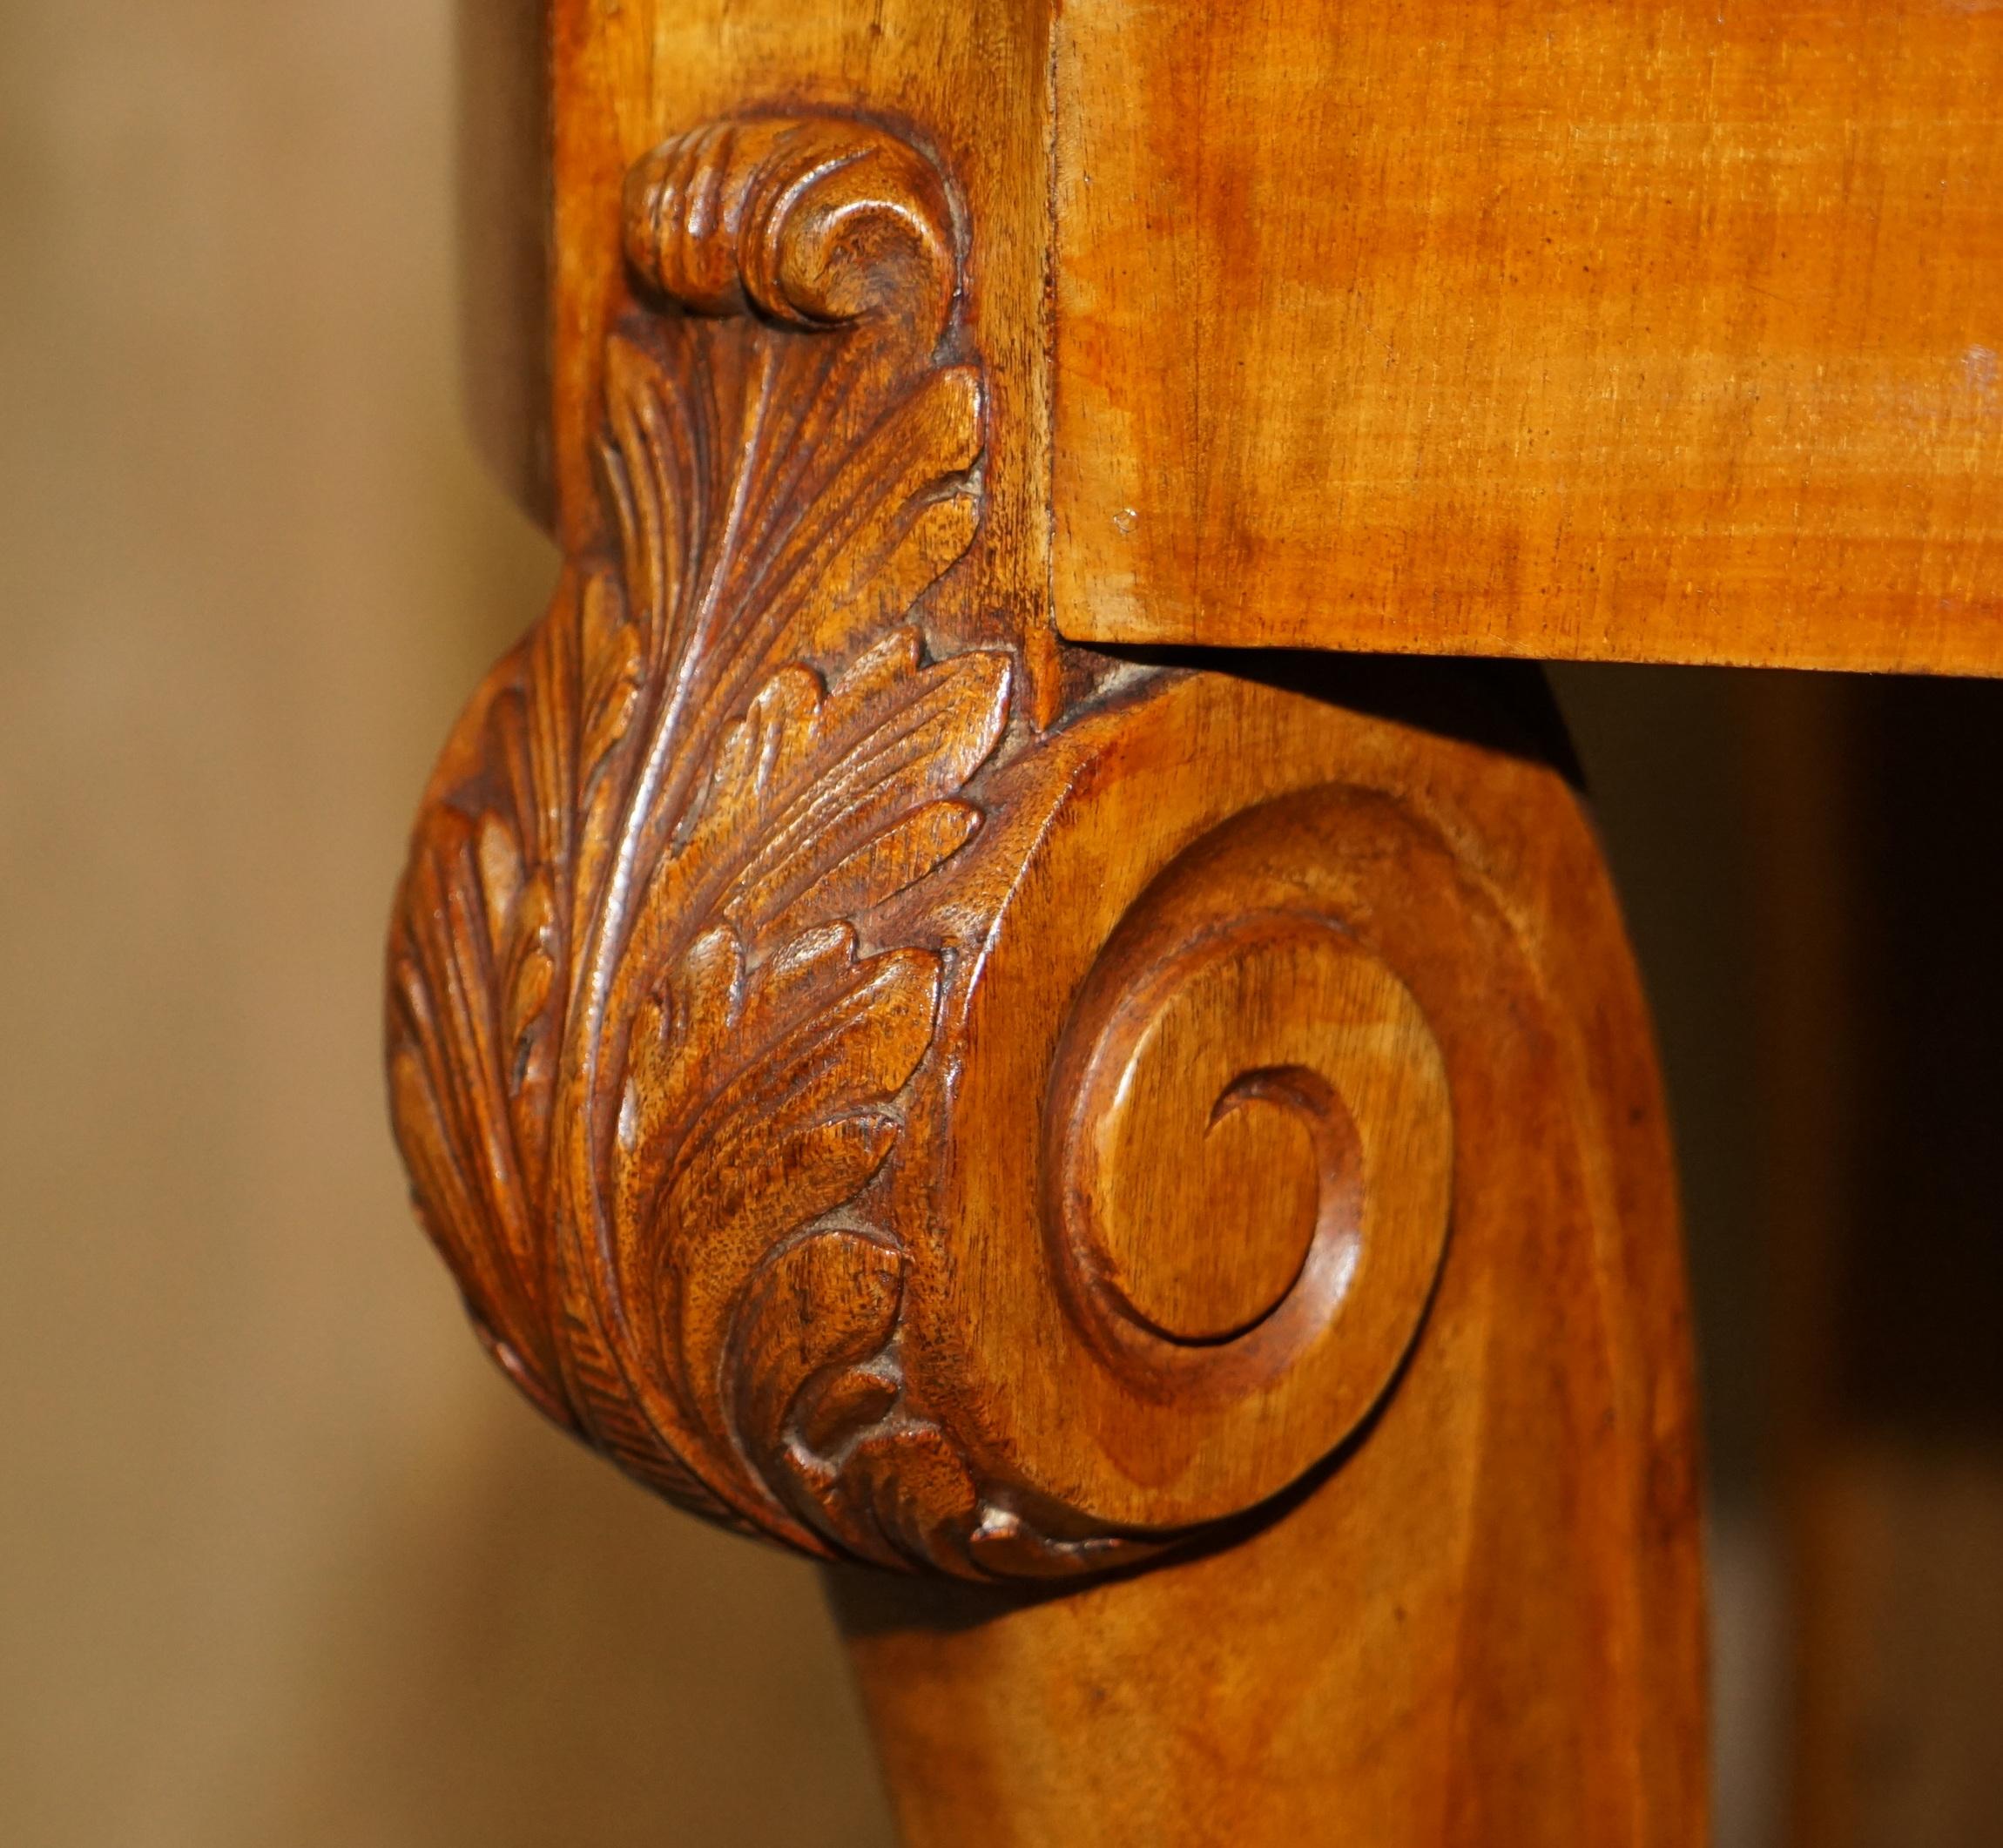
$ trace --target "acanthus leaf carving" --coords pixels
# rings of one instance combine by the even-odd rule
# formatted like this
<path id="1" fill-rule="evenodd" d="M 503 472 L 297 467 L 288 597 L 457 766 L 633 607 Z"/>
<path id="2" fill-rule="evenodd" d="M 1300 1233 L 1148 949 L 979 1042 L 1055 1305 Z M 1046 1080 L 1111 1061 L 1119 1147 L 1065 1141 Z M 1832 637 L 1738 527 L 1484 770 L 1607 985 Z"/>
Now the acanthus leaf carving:
<path id="1" fill-rule="evenodd" d="M 921 606 L 975 535 L 984 415 L 979 365 L 954 347 L 955 231 L 946 185 L 928 159 L 888 132 L 833 117 L 726 124 L 670 143 L 637 169 L 627 199 L 628 253 L 643 287 L 607 346 L 600 475 L 607 543 L 570 562 L 547 617 L 494 671 L 446 749 L 420 824 L 394 924 L 389 1032 L 394 1114 L 421 1211 L 501 1363 L 543 1409 L 674 1500 L 813 1551 L 972 1572 L 1053 1572 L 1099 1564 L 1138 1548 L 1122 1536 L 1043 1533 L 915 1398 L 900 1353 L 907 1249 L 884 1183 L 901 1158 L 914 1090 L 937 1082 L 941 994 L 981 920 L 975 902 L 928 907 L 929 927 L 885 933 L 893 901 L 953 874 L 984 822 L 976 782 L 1008 739 L 1015 662 L 1006 649 L 934 652 Z"/>

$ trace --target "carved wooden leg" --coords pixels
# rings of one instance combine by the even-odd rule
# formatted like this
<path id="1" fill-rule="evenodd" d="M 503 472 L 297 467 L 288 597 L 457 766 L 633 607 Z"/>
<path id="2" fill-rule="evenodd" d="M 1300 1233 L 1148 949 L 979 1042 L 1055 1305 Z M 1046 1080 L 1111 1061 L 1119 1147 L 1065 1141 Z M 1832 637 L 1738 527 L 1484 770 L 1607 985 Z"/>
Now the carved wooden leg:
<path id="1" fill-rule="evenodd" d="M 1273 1504 L 1198 1538 L 1190 1556 L 1055 1598 L 905 1588 L 845 1572 L 833 1587 L 911 1842 L 1691 1843 L 1703 1838 L 1701 1660 L 1691 1399 L 1672 1195 L 1649 1038 L 1616 918 L 1569 791 L 1536 763 L 1253 689 L 1185 681 L 1124 722 L 1117 771 L 1027 880 L 1018 946 L 1005 919 L 987 1018 L 1018 1022 L 1015 1056 L 1050 1072 L 1042 1150 L 961 1150 L 975 1190 L 1041 1171 L 1049 1190 L 1041 1233 L 1025 1188 L 1021 1216 L 1029 1261 L 1083 1282 L 1073 1325 L 1099 1368 L 1153 1398 L 1102 1417 L 1089 1386 L 1066 1382 L 1078 1469 L 1116 1479 L 1119 1516 L 1224 1513 L 1270 1488 L 1258 1462 L 1289 1419 L 1265 1410 L 1225 1439 L 1230 1495 L 1188 1504 L 1183 1487 L 1244 1407 L 1284 1403 L 1325 1457 Z M 1069 934 L 1051 918 L 1116 841 L 1155 841 L 1102 899 L 1118 921 L 1045 1062 L 1047 1015 L 1009 994 L 1011 977 L 1062 994 Z M 1392 1345 L 1408 1335 L 1444 1181 L 1447 1098 L 1452 1097 L 1453 1223 L 1435 1291 L 1400 1371 L 1367 1411 Z M 1297 1315 L 1353 1370 L 1291 1398 L 1316 1359 L 1261 1342 Z M 1324 783 L 1250 807 L 1230 766 L 1265 792 L 1318 745 Z M 1062 1150 L 1077 1125 L 1114 1158 L 1081 1188 Z M 1327 1238 L 1355 1269 L 1326 1297 L 1313 1270 Z M 1079 1030 L 1103 1042 L 1111 1024 L 1116 1058 L 1076 1076 Z M 1069 1350 L 1008 1321 L 1026 1366 Z M 1108 1243 L 1132 1259 L 1139 1289 L 1102 1257 Z M 1207 732 L 1216 756 L 1176 746 Z M 1358 1062 L 1359 1041 L 1397 1072 Z"/>
<path id="2" fill-rule="evenodd" d="M 426 800 L 394 927 L 389 1033 L 396 1123 L 422 1211 L 498 1359 L 544 1410 L 677 1502 L 839 1561 L 836 1595 L 911 1841 L 1678 1844 L 1702 1839 L 1700 1602 L 1690 1379 L 1671 1182 L 1647 1025 L 1614 904 L 1573 792 L 1525 731 L 1438 669 L 1296 691 L 1242 674 L 1060 650 L 1019 597 L 1026 527 L 990 466 L 1008 443 L 968 305 L 966 214 L 937 162 L 898 132 L 842 116 L 740 119 L 674 138 L 636 166 L 624 195 L 625 281 L 603 353 L 597 496 L 570 504 L 571 560 L 550 614 L 489 678 L 448 747 Z"/>

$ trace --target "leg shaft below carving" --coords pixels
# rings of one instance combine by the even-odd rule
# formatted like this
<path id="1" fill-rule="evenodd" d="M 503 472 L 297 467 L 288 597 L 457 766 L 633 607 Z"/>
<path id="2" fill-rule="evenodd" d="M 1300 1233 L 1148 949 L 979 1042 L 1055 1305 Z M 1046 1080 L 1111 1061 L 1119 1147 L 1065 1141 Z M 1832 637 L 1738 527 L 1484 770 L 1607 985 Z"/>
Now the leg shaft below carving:
<path id="1" fill-rule="evenodd" d="M 1702 1621 L 1692 1393 L 1674 1190 L 1649 1030 L 1613 899 L 1573 792 L 1555 772 L 1521 756 L 1324 708 L 1306 717 L 1345 766 L 1341 778 L 1285 799 L 1240 870 L 1283 853 L 1289 828 L 1319 840 L 1338 867 L 1315 895 L 1411 988 L 1443 1051 L 1453 1095 L 1454 1173 L 1451 1231 L 1433 1299 L 1402 1373 L 1371 1420 L 1306 1481 L 1192 1557 L 1049 1596 L 916 1583 L 837 1568 L 830 1585 L 911 1844 L 1350 1843 L 1408 1848 L 1493 1848 L 1499 1844 L 1687 1848 L 1703 1838 Z M 1196 689 L 1166 724 L 1270 697 Z"/>

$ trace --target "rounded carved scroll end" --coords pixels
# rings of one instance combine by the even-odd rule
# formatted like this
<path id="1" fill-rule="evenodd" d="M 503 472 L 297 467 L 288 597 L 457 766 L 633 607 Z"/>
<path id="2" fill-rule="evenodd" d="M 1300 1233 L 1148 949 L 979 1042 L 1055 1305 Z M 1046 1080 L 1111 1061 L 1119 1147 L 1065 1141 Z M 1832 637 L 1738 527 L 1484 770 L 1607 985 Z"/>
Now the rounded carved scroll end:
<path id="1" fill-rule="evenodd" d="M 1249 1431 L 1242 1480 L 1224 1499 L 1249 1506 L 1349 1436 L 1384 1392 L 1419 1326 L 1444 1249 L 1450 1204 L 1453 1132 L 1446 1063 L 1419 1004 L 1397 975 L 1271 860 L 1232 852 L 1232 834 L 1258 816 L 1226 826 L 1154 886 L 1126 918 L 1092 972 L 1067 1025 L 1058 1081 L 1070 1104 L 1049 1119 L 1048 1233 L 1068 1308 L 1108 1369 L 1143 1397 L 1228 1419 L 1235 1408 L 1285 1422 L 1305 1435 L 1306 1454 L 1280 1446 L 1268 1464 Z"/>
<path id="2" fill-rule="evenodd" d="M 799 327 L 833 326 L 880 317 L 904 321 L 928 345 L 944 331 L 959 287 L 953 214 L 946 182 L 933 161 L 910 143 L 875 125 L 837 116 L 748 118 L 713 124 L 666 141 L 630 171 L 624 189 L 624 223 L 627 260 L 648 285 L 691 312 L 718 316 L 751 312 Z"/>
<path id="3" fill-rule="evenodd" d="M 1399 972 L 1409 945 L 1381 935 L 1379 884 L 1403 877 L 1300 806 L 1318 791 L 1225 812 L 1150 876 L 1107 848 L 1149 825 L 1138 779 L 1121 774 L 1056 831 L 1032 874 L 1017 947 L 1004 931 L 968 1039 L 1002 1049 L 994 1075 L 971 1074 L 958 1120 L 976 1145 L 956 1152 L 955 1201 L 983 1240 L 977 1265 L 948 1271 L 960 1350 L 987 1390 L 977 1400 L 984 1453 L 1103 1529 L 1180 1538 L 1254 1510 L 1345 1447 L 1386 1398 L 1422 1327 L 1447 1243 L 1455 1142 L 1447 1056 L 1420 1001 Z M 1054 1047 L 1042 1072 L 1008 1072 L 1008 1044 Z M 1037 1113 L 1029 1144 L 998 1127 L 1028 1108 Z M 1170 778 L 1169 796 L 1198 800 Z"/>
<path id="4" fill-rule="evenodd" d="M 1366 1289 L 1394 1293 L 1403 1324 L 1423 1298 L 1439 1242 L 1436 1175 L 1411 1171 L 1411 1157 L 1429 1163 L 1447 1146 L 1445 1084 L 1436 1047 L 1409 992 L 1328 918 L 1269 911 L 1222 923 L 1136 972 L 1132 948 L 1113 956 L 1072 1022 L 1073 1106 L 1058 1119 L 1056 1250 L 1074 1309 L 1116 1365 L 1168 1390 L 1220 1390 L 1278 1379 Z M 1364 1264 L 1366 1216 L 1379 1243 Z"/>

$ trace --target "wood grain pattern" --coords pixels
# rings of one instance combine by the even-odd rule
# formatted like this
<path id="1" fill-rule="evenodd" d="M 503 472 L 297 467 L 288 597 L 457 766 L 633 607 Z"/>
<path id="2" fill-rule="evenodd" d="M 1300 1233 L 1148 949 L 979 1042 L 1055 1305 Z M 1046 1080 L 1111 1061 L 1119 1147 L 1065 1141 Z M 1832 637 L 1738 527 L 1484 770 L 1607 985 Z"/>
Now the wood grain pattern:
<path id="1" fill-rule="evenodd" d="M 1918 0 L 1716 6 L 1712 1 L 1247 0 L 1194 16 L 1167 0 L 1075 0 L 1056 31 L 1055 617 L 1079 638 L 1998 673 L 2003 653 L 2003 11 Z"/>
<path id="2" fill-rule="evenodd" d="M 996 586 L 1079 639 L 1982 673 L 2003 672 L 2003 324 L 2002 24 L 1993 8 L 1913 0 L 1716 7 L 1693 0 L 1538 0 L 1538 4 L 1244 0 L 1195 21 L 1169 4 L 988 0 L 972 7 L 633 3 L 598 9 L 554 7 L 558 173 L 550 233 L 562 265 L 554 422 L 524 424 L 550 360 L 547 314 L 524 277 L 483 260 L 469 271 L 469 318 L 489 374 L 511 349 L 519 380 L 475 392 L 489 446 L 538 509 L 551 445 L 573 517 L 590 518 L 595 325 L 618 277 L 604 258 L 619 175 L 674 127 L 775 98 L 884 111 L 921 123 L 1002 231 L 969 280 L 969 309 L 1006 408 L 996 470 Z M 468 110 L 472 247 L 534 268 L 519 197 L 497 198 L 488 109 Z M 1046 717 L 1055 658 L 1035 636 L 1029 680 Z"/>

